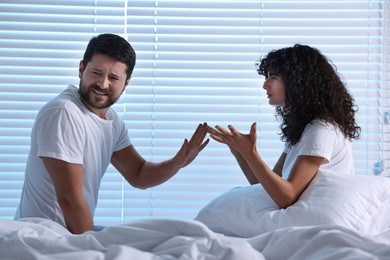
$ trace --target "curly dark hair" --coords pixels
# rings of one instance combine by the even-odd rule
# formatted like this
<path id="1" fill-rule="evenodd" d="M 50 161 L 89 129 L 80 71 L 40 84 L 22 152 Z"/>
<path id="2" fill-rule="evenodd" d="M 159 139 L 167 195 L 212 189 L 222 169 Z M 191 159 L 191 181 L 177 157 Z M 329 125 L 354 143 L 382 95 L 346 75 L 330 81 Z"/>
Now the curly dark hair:
<path id="1" fill-rule="evenodd" d="M 354 104 L 354 100 L 343 83 L 335 67 L 328 58 L 321 54 L 319 50 L 306 45 L 295 44 L 294 46 L 271 51 L 259 62 L 258 73 L 268 78 L 269 74 L 281 77 L 284 83 L 286 99 L 284 107 L 276 106 L 276 115 L 283 120 L 280 126 L 282 140 L 290 142 L 291 145 L 298 143 L 304 130 L 306 125 L 317 119 L 337 125 L 348 139 L 358 139 L 360 134 L 360 128 L 355 121 L 355 113 L 359 109 Z"/>

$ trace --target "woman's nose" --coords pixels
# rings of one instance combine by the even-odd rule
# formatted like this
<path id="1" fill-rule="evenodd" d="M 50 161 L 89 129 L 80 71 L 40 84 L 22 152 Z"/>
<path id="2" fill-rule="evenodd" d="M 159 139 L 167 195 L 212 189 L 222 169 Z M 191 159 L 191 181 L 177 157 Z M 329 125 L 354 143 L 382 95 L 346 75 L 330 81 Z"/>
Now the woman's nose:
<path id="1" fill-rule="evenodd" d="M 267 81 L 265 80 L 263 84 L 263 88 L 262 86 L 263 89 L 267 89 Z"/>

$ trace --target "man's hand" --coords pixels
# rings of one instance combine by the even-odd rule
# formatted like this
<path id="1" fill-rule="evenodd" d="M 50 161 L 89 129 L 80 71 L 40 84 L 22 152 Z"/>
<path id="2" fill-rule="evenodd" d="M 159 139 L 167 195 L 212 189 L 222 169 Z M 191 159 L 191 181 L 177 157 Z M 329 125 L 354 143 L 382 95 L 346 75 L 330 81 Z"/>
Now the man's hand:
<path id="1" fill-rule="evenodd" d="M 190 164 L 207 145 L 209 143 L 209 139 L 208 138 L 205 142 L 204 140 L 206 136 L 207 132 L 207 127 L 208 127 L 206 123 L 202 123 L 204 124 L 199 124 L 193 135 L 189 141 L 185 138 L 183 145 L 173 159 L 179 164 L 181 169 L 182 168 Z"/>

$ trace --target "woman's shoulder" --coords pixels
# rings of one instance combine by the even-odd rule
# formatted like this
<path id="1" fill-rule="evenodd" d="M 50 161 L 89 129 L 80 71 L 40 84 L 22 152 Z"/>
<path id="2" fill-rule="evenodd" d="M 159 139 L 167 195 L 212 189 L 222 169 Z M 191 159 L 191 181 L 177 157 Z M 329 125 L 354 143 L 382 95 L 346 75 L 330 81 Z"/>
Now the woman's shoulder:
<path id="1" fill-rule="evenodd" d="M 337 136 L 341 135 L 342 137 L 342 133 L 338 126 L 332 123 L 324 121 L 325 120 L 315 119 L 306 126 L 302 136 L 308 137 L 309 136 L 318 136 L 324 138 L 329 138 L 332 136 Z"/>
<path id="2" fill-rule="evenodd" d="M 334 124 L 330 122 L 327 122 L 323 120 L 319 119 L 314 119 L 314 120 L 307 124 L 305 128 L 305 132 L 308 129 L 325 129 L 335 131 L 337 131 L 338 127 Z"/>

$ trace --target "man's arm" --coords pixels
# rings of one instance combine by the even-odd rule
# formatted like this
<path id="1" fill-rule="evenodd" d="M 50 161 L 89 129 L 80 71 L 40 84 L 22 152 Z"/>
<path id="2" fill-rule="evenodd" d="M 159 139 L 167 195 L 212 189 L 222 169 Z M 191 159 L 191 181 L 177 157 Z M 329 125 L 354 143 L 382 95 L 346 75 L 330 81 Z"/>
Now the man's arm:
<path id="1" fill-rule="evenodd" d="M 133 144 L 123 149 L 114 153 L 112 157 L 111 162 L 115 167 L 123 176 L 127 181 L 128 183 L 137 188 L 145 189 L 151 187 L 161 184 L 169 179 L 177 173 L 180 168 L 171 160 L 165 161 L 158 163 L 150 162 L 143 159 L 139 153 L 134 149 Z"/>
<path id="2" fill-rule="evenodd" d="M 205 142 L 203 142 L 207 133 L 207 124 L 200 124 L 189 141 L 186 139 L 177 154 L 171 159 L 158 163 L 146 161 L 135 149 L 132 145 L 114 153 L 112 157 L 111 162 L 130 184 L 135 187 L 144 189 L 158 185 L 168 180 L 172 177 L 182 168 L 190 164 L 205 147 L 209 142 L 208 138 Z"/>
<path id="3" fill-rule="evenodd" d="M 85 199 L 83 191 L 83 166 L 80 164 L 76 164 L 68 163 L 64 161 L 47 157 L 41 157 L 46 168 L 52 180 L 56 193 L 59 204 L 62 210 L 67 227 L 69 231 L 75 234 L 80 234 L 89 230 L 93 230 L 93 222 L 89 207 Z"/>

